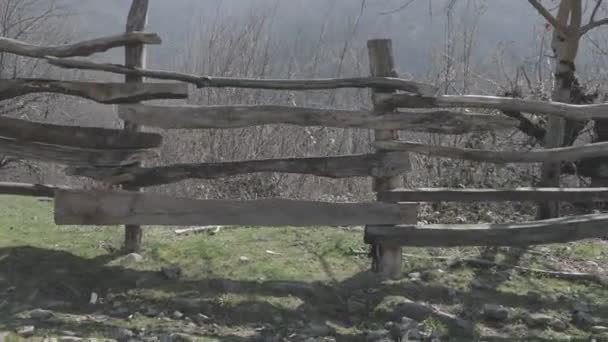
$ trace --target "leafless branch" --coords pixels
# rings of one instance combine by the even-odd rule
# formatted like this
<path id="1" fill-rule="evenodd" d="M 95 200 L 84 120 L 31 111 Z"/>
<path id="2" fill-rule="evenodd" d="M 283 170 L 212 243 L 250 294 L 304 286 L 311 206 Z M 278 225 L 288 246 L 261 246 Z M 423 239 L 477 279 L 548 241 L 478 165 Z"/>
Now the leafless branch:
<path id="1" fill-rule="evenodd" d="M 559 22 L 557 20 L 538 0 L 528 0 L 529 2 L 539 13 L 542 16 L 559 32 L 565 36 L 567 36 L 568 28 L 563 25 Z"/>

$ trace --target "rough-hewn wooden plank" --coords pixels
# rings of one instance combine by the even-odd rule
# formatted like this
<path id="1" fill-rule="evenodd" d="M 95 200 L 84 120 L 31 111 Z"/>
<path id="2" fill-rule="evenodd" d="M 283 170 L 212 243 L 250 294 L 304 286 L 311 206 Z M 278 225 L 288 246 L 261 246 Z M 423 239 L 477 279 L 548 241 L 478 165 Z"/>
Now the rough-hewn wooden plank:
<path id="1" fill-rule="evenodd" d="M 588 120 L 593 119 L 608 118 L 608 104 L 576 105 L 558 102 L 550 102 L 534 100 L 491 96 L 459 95 L 445 95 L 434 97 L 426 97 L 407 94 L 380 94 L 376 96 L 376 102 L 383 105 L 390 105 L 402 108 L 452 108 L 456 107 L 493 109 L 505 111 L 514 111 L 550 115 L 575 120 Z"/>
<path id="2" fill-rule="evenodd" d="M 18 55 L 37 58 L 43 58 L 48 56 L 65 58 L 63 57 L 89 56 L 95 53 L 104 52 L 113 48 L 135 44 L 161 44 L 161 39 L 156 33 L 133 32 L 123 34 L 84 41 L 72 44 L 57 46 L 42 46 L 29 44 L 18 40 L 2 37 L 0 37 L 0 52 L 16 54 Z"/>
<path id="3" fill-rule="evenodd" d="M 157 155 L 151 150 L 130 150 L 126 149 L 116 150 L 104 150 L 72 147 L 34 143 L 4 138 L 0 137 L 0 154 L 23 159 L 41 161 L 81 167 L 115 167 L 119 166 L 130 165 L 144 158 L 150 158 Z"/>
<path id="4" fill-rule="evenodd" d="M 555 201 L 572 202 L 603 201 L 608 200 L 608 188 L 527 188 L 505 189 L 459 189 L 437 188 L 430 188 L 426 189 L 399 189 L 383 192 L 378 195 L 388 202 L 482 202 L 515 201 L 519 202 L 528 201 Z"/>
<path id="5" fill-rule="evenodd" d="M 391 77 L 374 77 L 323 79 L 264 79 L 230 78 L 203 76 L 160 70 L 154 70 L 130 67 L 115 64 L 99 63 L 81 60 L 48 58 L 48 63 L 61 68 L 100 71 L 159 79 L 180 81 L 193 84 L 200 88 L 207 87 L 222 87 L 245 88 L 279 90 L 319 90 L 345 88 L 376 88 L 393 89 L 431 96 L 438 90 L 433 86 L 417 82 Z"/>
<path id="6" fill-rule="evenodd" d="M 133 0 L 127 17 L 126 32 L 139 31 L 143 31 L 147 25 L 149 5 L 149 0 Z M 145 68 L 146 62 L 146 50 L 144 44 L 126 46 L 125 53 L 125 66 L 129 68 Z M 143 232 L 140 225 L 125 225 L 125 252 L 130 253 L 135 252 L 139 252 L 142 246 L 143 236 Z M 138 75 L 125 75 L 125 82 L 128 84 L 142 84 L 144 81 L 143 77 Z M 136 132 L 140 131 L 141 127 L 136 123 L 125 121 L 124 126 L 125 131 Z M 125 190 L 139 191 L 139 188 L 126 187 Z M 140 164 L 135 166 L 142 166 Z"/>
<path id="7" fill-rule="evenodd" d="M 55 223 L 63 225 L 116 225 L 120 224 L 185 226 L 196 225 L 289 226 L 333 226 L 362 224 L 372 222 L 379 222 L 379 224 L 393 224 L 402 222 L 416 213 L 416 206 L 408 204 L 403 205 L 380 203 L 330 203 L 274 199 L 249 201 L 219 200 L 196 200 L 170 197 L 161 195 L 132 192 L 112 192 L 58 191 L 55 200 Z"/>
<path id="8" fill-rule="evenodd" d="M 372 244 L 371 252 L 372 260 L 372 270 L 379 273 L 383 278 L 397 278 L 401 276 L 402 262 L 402 251 L 401 247 L 390 244 Z M 391 40 L 379 40 L 369 40 L 367 44 L 370 63 L 370 71 L 372 76 L 382 76 L 397 77 L 393 55 Z M 377 192 L 390 190 L 404 186 L 404 177 L 392 176 L 386 176 L 373 178 L 373 190 Z M 399 130 L 389 130 L 377 129 L 373 132 L 375 141 L 390 141 L 399 139 Z M 396 113 L 395 108 L 374 104 L 375 115 L 382 116 L 384 112 Z M 396 92 L 393 90 L 374 88 L 372 91 L 372 96 L 384 93 L 391 94 Z M 417 216 L 409 217 L 410 221 L 402 223 L 412 224 L 417 222 Z M 367 241 L 367 225 L 363 241 Z M 402 157 L 409 161 L 409 154 Z M 382 201 L 379 197 L 378 200 Z"/>
<path id="9" fill-rule="evenodd" d="M 405 226 L 400 229 L 388 228 L 380 225 L 369 228 L 369 238 L 375 241 L 387 241 L 404 246 L 433 247 L 480 246 L 522 246 L 571 242 L 585 239 L 605 237 L 608 232 L 608 214 L 595 214 L 593 215 L 579 216 L 521 223 L 494 224 Z"/>
<path id="10" fill-rule="evenodd" d="M 104 149 L 139 149 L 156 148 L 160 146 L 162 142 L 162 136 L 158 134 L 148 133 L 138 133 L 126 132 L 119 130 L 88 127 L 66 126 L 31 122 L 29 121 L 5 117 L 0 117 L 0 137 L 35 143 L 39 143 L 68 146 L 81 148 Z"/>
<path id="11" fill-rule="evenodd" d="M 188 94 L 187 85 L 178 83 L 160 83 L 138 84 L 110 83 L 86 82 L 44 80 L 40 79 L 18 79 L 14 80 L 0 80 L 0 100 L 4 100 L 28 94 L 37 93 L 55 93 L 81 97 L 105 104 L 118 104 L 131 103 L 141 101 L 159 99 L 182 99 L 187 98 Z"/>
<path id="12" fill-rule="evenodd" d="M 538 151 L 494 151 L 430 145 L 409 142 L 397 141 L 390 142 L 379 142 L 374 144 L 378 147 L 385 150 L 400 151 L 404 151 L 423 154 L 438 157 L 470 160 L 472 161 L 494 163 L 537 163 L 551 161 L 571 161 L 608 155 L 608 142 L 589 144 L 580 146 L 546 149 Z"/>
<path id="13" fill-rule="evenodd" d="M 37 184 L 16 183 L 10 182 L 0 182 L 0 195 L 10 195 L 27 196 L 36 197 L 53 198 L 56 190 L 68 190 L 68 187 L 62 187 L 49 185 Z"/>
<path id="14" fill-rule="evenodd" d="M 212 179 L 252 173 L 269 172 L 305 174 L 333 178 L 362 177 L 372 176 L 377 177 L 383 177 L 399 175 L 410 170 L 410 163 L 406 154 L 398 152 L 396 153 L 382 153 L 334 157 L 276 159 L 215 163 L 181 164 L 168 166 L 148 168 L 135 167 L 131 168 L 102 169 L 96 168 L 76 168 L 68 170 L 69 174 L 91 178 L 109 183 L 125 185 L 135 187 L 146 187 L 173 183 L 189 179 Z"/>
<path id="15" fill-rule="evenodd" d="M 365 111 L 323 109 L 281 106 L 163 106 L 141 105 L 125 105 L 119 107 L 119 116 L 124 120 L 132 121 L 146 126 L 170 129 L 179 129 L 238 128 L 261 125 L 278 124 L 286 124 L 302 126 L 321 126 L 343 128 L 360 128 L 386 130 L 403 130 L 449 134 L 462 134 L 479 131 L 513 129 L 519 126 L 517 120 L 505 117 L 476 114 L 463 114 L 444 111 L 427 113 L 394 113 L 390 112 L 376 113 Z"/>

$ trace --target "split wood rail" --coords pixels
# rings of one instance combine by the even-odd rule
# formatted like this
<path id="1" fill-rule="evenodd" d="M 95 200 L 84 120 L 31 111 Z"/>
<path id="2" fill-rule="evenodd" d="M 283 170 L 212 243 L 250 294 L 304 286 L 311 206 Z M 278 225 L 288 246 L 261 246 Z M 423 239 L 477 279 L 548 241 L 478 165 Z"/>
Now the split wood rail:
<path id="1" fill-rule="evenodd" d="M 404 189 L 403 178 L 410 169 L 409 153 L 420 153 L 435 157 L 456 158 L 489 163 L 539 163 L 549 161 L 571 161 L 608 155 L 608 143 L 526 152 L 508 151 L 501 152 L 426 145 L 398 140 L 400 131 L 454 134 L 516 129 L 520 123 L 515 119 L 493 114 L 476 114 L 448 110 L 453 107 L 519 111 L 580 120 L 608 118 L 608 104 L 578 105 L 486 96 L 439 96 L 434 86 L 398 78 L 396 73 L 390 40 L 373 40 L 368 43 L 371 77 L 300 80 L 218 78 L 145 68 L 144 45 L 161 43 L 158 35 L 144 32 L 148 9 L 148 0 L 134 0 L 129 14 L 126 33 L 62 46 L 39 46 L 0 37 L 0 52 L 41 59 L 59 68 L 100 71 L 124 75 L 126 83 L 109 83 L 31 79 L 0 80 L 0 101 L 32 93 L 56 93 L 80 97 L 101 103 L 118 105 L 119 117 L 125 121 L 125 130 L 53 125 L 0 116 L 0 154 L 39 161 L 64 164 L 69 175 L 85 177 L 124 187 L 123 191 L 74 190 L 44 185 L 0 183 L 0 194 L 55 197 L 55 223 L 62 225 L 127 225 L 125 247 L 130 251 L 139 249 L 141 244 L 141 225 L 207 225 L 316 226 L 366 225 L 365 241 L 372 245 L 373 268 L 387 277 L 397 277 L 401 267 L 401 246 L 505 246 L 554 243 L 604 236 L 608 215 L 601 214 L 513 224 L 455 225 L 417 225 L 417 203 L 428 201 L 534 201 L 539 202 L 608 200 L 608 188 L 586 189 L 535 188 L 515 189 Z M 375 153 L 313 158 L 295 158 L 188 164 L 147 167 L 141 163 L 155 157 L 162 142 L 162 135 L 139 132 L 142 126 L 166 129 L 226 129 L 275 124 L 375 129 Z M 331 178 L 372 177 L 378 202 L 360 203 L 330 203 L 273 199 L 253 201 L 185 199 L 138 192 L 139 188 L 174 183 L 190 179 L 211 179 L 260 172 L 297 173 Z M 139 102 L 156 99 L 185 99 L 188 94 L 188 83 L 197 87 L 232 87 L 297 91 L 345 88 L 372 88 L 373 111 L 259 105 L 253 106 L 159 106 Z M 99 63 L 73 58 L 87 56 L 118 47 L 126 47 L 125 65 Z M 144 78 L 164 80 L 166 83 L 143 83 Z"/>

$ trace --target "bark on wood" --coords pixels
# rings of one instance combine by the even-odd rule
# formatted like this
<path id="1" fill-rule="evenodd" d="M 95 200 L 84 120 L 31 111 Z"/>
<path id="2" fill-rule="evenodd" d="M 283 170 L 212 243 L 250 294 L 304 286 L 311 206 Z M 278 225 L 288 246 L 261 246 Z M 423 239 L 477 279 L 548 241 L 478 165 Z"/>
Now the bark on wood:
<path id="1" fill-rule="evenodd" d="M 378 242 L 385 241 L 404 246 L 435 247 L 480 246 L 522 246 L 571 242 L 585 239 L 605 237 L 607 232 L 606 227 L 608 223 L 608 215 L 604 214 L 588 215 L 519 223 L 466 225 L 441 225 L 405 226 L 399 229 L 383 226 L 373 226 L 369 228 L 369 239 Z"/>
<path id="2" fill-rule="evenodd" d="M 200 88 L 209 87 L 224 87 L 281 90 L 319 90 L 345 88 L 365 88 L 394 89 L 429 96 L 436 95 L 437 89 L 433 86 L 417 82 L 391 77 L 373 77 L 322 79 L 263 79 L 229 78 L 203 76 L 160 70 L 154 70 L 124 66 L 115 64 L 99 63 L 81 60 L 48 58 L 48 63 L 61 68 L 100 71 L 150 78 L 185 82 L 193 84 Z"/>
<path id="3" fill-rule="evenodd" d="M 557 15 L 557 21 L 569 28 L 565 35 L 556 30 L 553 35 L 552 48 L 556 56 L 555 79 L 552 95 L 552 101 L 566 103 L 571 102 L 571 92 L 575 77 L 575 61 L 579 45 L 582 9 L 580 0 L 565 0 L 560 3 Z M 547 124 L 547 133 L 545 139 L 545 147 L 550 148 L 563 146 L 565 138 L 566 122 L 563 118 L 549 117 Z M 543 164 L 541 168 L 541 180 L 538 186 L 545 187 L 560 187 L 561 165 L 560 161 L 550 161 Z M 546 219 L 559 216 L 559 202 L 539 203 L 537 215 L 538 219 Z"/>
<path id="4" fill-rule="evenodd" d="M 10 182 L 0 182 L 0 194 L 5 195 L 11 195 L 26 196 L 48 198 L 53 198 L 56 190 L 68 190 L 68 187 L 62 187 L 49 185 L 37 184 L 16 183 Z"/>
<path id="5" fill-rule="evenodd" d="M 399 278 L 401 274 L 402 264 L 402 249 L 398 246 L 390 244 L 372 244 L 371 248 L 372 262 L 372 270 L 379 273 L 382 277 L 393 279 Z M 393 55 L 391 40 L 370 40 L 368 43 L 368 51 L 370 63 L 370 70 L 372 77 L 384 76 L 389 77 L 397 77 Z M 382 191 L 387 191 L 404 186 L 404 179 L 398 176 L 388 177 L 377 177 L 373 179 L 373 190 L 377 192 Z M 395 140 L 399 138 L 399 131 L 394 129 L 381 129 L 381 127 L 375 127 L 374 137 L 376 142 Z M 391 107 L 385 107 L 374 104 L 375 113 L 372 114 L 378 118 L 388 115 L 400 115 Z M 396 93 L 392 90 L 374 88 L 372 91 L 372 99 L 375 94 L 388 93 Z M 407 223 L 417 223 L 417 214 L 408 218 Z M 364 239 L 367 242 L 367 225 L 366 227 Z M 391 114 L 382 114 L 387 111 L 394 113 Z M 405 156 L 405 157 L 409 163 L 409 156 Z"/>
<path id="6" fill-rule="evenodd" d="M 131 133 L 118 130 L 88 127 L 65 126 L 31 122 L 29 121 L 4 117 L 0 117 L 0 137 L 29 142 L 56 145 L 68 146 L 80 148 L 101 149 L 128 149 L 135 150 L 139 149 L 156 148 L 160 146 L 162 141 L 162 136 L 158 134 L 148 133 Z"/>
<path id="7" fill-rule="evenodd" d="M 450 134 L 462 134 L 480 131 L 511 129 L 517 128 L 518 121 L 510 118 L 478 114 L 464 114 L 444 111 L 425 113 L 397 113 L 382 111 L 375 113 L 364 111 L 320 109 L 311 108 L 280 106 L 162 106 L 140 105 L 125 105 L 119 107 L 119 116 L 124 120 L 133 121 L 145 126 L 172 129 L 241 128 L 252 126 L 276 124 L 288 124 L 302 126 L 321 126 L 343 128 L 359 128 L 385 130 L 407 130 L 411 131 Z"/>
<path id="8" fill-rule="evenodd" d="M 194 200 L 134 192 L 110 192 L 58 191 L 55 200 L 55 220 L 58 225 L 116 225 L 121 224 L 173 226 L 233 225 L 254 226 L 333 226 L 363 224 L 373 222 L 381 224 L 397 224 L 416 214 L 416 206 L 407 204 L 403 205 L 379 203 L 330 203 L 273 199 L 249 201 L 219 200 Z"/>
<path id="9" fill-rule="evenodd" d="M 382 94 L 375 97 L 376 103 L 383 105 L 404 108 L 458 108 L 456 107 L 494 109 L 498 110 L 523 112 L 535 114 L 542 114 L 581 121 L 595 119 L 608 118 L 608 104 L 577 105 L 560 102 L 549 102 L 505 97 L 487 96 L 463 95 L 445 95 L 434 97 L 426 97 L 407 94 L 398 94 L 386 95 Z"/>
<path id="10" fill-rule="evenodd" d="M 577 202 L 596 201 L 603 201 L 608 200 L 608 188 L 528 188 L 506 189 L 502 190 L 496 189 L 444 189 L 440 188 L 418 189 L 398 189 L 380 193 L 379 196 L 388 202 L 484 202 L 515 201 L 519 202 L 528 201 L 537 202 L 550 201 Z"/>
<path id="11" fill-rule="evenodd" d="M 11 156 L 22 159 L 49 162 L 78 167 L 116 167 L 120 166 L 131 165 L 144 158 L 154 157 L 155 153 L 151 150 L 130 150 L 126 149 L 116 150 L 104 150 L 53 145 L 34 143 L 4 138 L 0 137 L 0 153 L 4 155 Z"/>
<path id="12" fill-rule="evenodd" d="M 139 167 L 110 169 L 88 168 L 72 169 L 68 170 L 69 174 L 91 178 L 109 183 L 126 185 L 132 187 L 146 187 L 173 183 L 189 179 L 212 179 L 252 173 L 269 172 L 307 174 L 323 177 L 338 178 L 375 176 L 373 177 L 383 177 L 399 175 L 410 170 L 410 164 L 406 154 L 399 152 L 335 157 L 275 159 L 232 162 L 191 164 L 182 164 L 150 168 L 143 168 Z"/>
<path id="13" fill-rule="evenodd" d="M 48 56 L 62 58 L 80 56 L 89 56 L 93 54 L 106 51 L 116 47 L 127 46 L 135 44 L 161 44 L 161 39 L 156 33 L 134 32 L 130 32 L 124 34 L 113 36 L 94 39 L 67 45 L 57 46 L 41 46 L 35 45 L 9 38 L 0 37 L 0 52 L 9 53 L 24 56 L 38 58 L 44 58 Z"/>
<path id="14" fill-rule="evenodd" d="M 385 150 L 400 151 L 404 151 L 423 154 L 435 157 L 462 159 L 480 162 L 496 163 L 500 164 L 505 163 L 531 163 L 554 162 L 571 161 L 608 155 L 608 143 L 597 143 L 580 146 L 556 148 L 537 151 L 495 151 L 428 145 L 410 142 L 394 141 L 389 142 L 379 142 L 374 144 L 378 147 Z"/>
<path id="15" fill-rule="evenodd" d="M 126 26 L 126 32 L 143 31 L 147 25 L 149 4 L 149 0 L 133 0 L 128 14 Z M 129 68 L 145 68 L 146 62 L 146 50 L 143 44 L 128 46 L 125 50 L 125 66 Z M 142 248 L 143 232 L 140 225 L 125 225 L 125 250 L 127 253 L 138 252 Z M 142 76 L 136 75 L 125 75 L 125 82 L 128 84 L 141 84 L 144 80 Z M 138 132 L 142 128 L 136 123 L 125 121 L 124 124 L 125 131 L 132 132 Z M 126 187 L 125 190 L 140 191 L 140 189 L 133 187 Z"/>
<path id="16" fill-rule="evenodd" d="M 0 80 L 0 101 L 24 95 L 35 93 L 55 93 L 80 97 L 106 104 L 118 104 L 131 103 L 141 101 L 159 99 L 182 99 L 187 98 L 188 94 L 187 85 L 175 83 L 128 84 L 118 83 L 81 82 L 69 81 L 59 81 L 36 79 L 18 79 L 14 80 Z"/>

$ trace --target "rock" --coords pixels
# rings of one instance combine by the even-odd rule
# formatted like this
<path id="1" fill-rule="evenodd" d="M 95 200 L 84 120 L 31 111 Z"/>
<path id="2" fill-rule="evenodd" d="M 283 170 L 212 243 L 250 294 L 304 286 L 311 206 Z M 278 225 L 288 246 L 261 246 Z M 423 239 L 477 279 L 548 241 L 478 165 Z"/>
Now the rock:
<path id="1" fill-rule="evenodd" d="M 83 339 L 79 337 L 73 336 L 64 336 L 59 338 L 59 342 L 74 342 L 83 341 Z"/>
<path id="2" fill-rule="evenodd" d="M 156 309 L 151 307 L 147 307 L 143 313 L 143 314 L 148 317 L 155 317 L 159 315 L 160 314 L 159 310 Z"/>
<path id="3" fill-rule="evenodd" d="M 421 273 L 419 272 L 411 272 L 413 273 L 409 273 L 408 276 L 412 281 L 420 281 L 421 279 Z"/>
<path id="4" fill-rule="evenodd" d="M 311 335 L 316 336 L 321 336 L 328 335 L 332 331 L 330 327 L 323 323 L 318 323 L 312 322 L 314 323 L 310 323 L 308 327 L 308 331 Z"/>
<path id="5" fill-rule="evenodd" d="M 523 316 L 523 320 L 525 321 L 528 326 L 535 327 L 545 327 L 550 325 L 555 319 L 555 318 L 549 315 L 544 314 L 540 313 L 533 313 L 531 314 L 527 314 Z"/>
<path id="6" fill-rule="evenodd" d="M 587 312 L 580 311 L 576 311 L 573 315 L 572 319 L 575 324 L 581 326 L 585 326 L 594 325 L 595 323 L 595 318 L 590 314 Z"/>
<path id="7" fill-rule="evenodd" d="M 126 342 L 128 341 L 135 336 L 134 332 L 128 329 L 119 329 L 114 333 L 114 337 L 117 341 L 122 342 Z"/>
<path id="8" fill-rule="evenodd" d="M 53 312 L 49 310 L 40 309 L 36 309 L 32 311 L 31 311 L 29 315 L 31 319 L 38 320 L 47 320 L 52 318 L 55 316 L 54 312 Z"/>
<path id="9" fill-rule="evenodd" d="M 94 305 L 98 303 L 99 298 L 98 294 L 96 292 L 92 292 L 90 296 L 89 304 Z"/>
<path id="10" fill-rule="evenodd" d="M 564 331 L 568 329 L 568 324 L 561 320 L 556 318 L 550 324 L 551 328 L 556 331 Z"/>
<path id="11" fill-rule="evenodd" d="M 184 316 L 184 314 L 179 311 L 175 310 L 177 311 L 174 311 L 172 315 L 174 319 L 182 319 Z"/>
<path id="12" fill-rule="evenodd" d="M 590 313 L 591 311 L 589 304 L 585 302 L 577 302 L 574 304 L 573 311 L 577 312 L 581 312 Z"/>
<path id="13" fill-rule="evenodd" d="M 129 311 L 127 308 L 123 307 L 119 307 L 114 309 L 110 312 L 110 316 L 117 317 L 126 317 L 129 315 Z"/>
<path id="14" fill-rule="evenodd" d="M 166 266 L 161 268 L 161 272 L 163 276 L 170 280 L 176 280 L 180 278 L 182 274 L 182 270 L 180 267 L 174 266 Z"/>
<path id="15" fill-rule="evenodd" d="M 239 256 L 239 261 L 243 263 L 249 262 L 250 260 L 249 258 L 245 256 L 241 256 L 240 258 Z"/>
<path id="16" fill-rule="evenodd" d="M 29 326 L 23 326 L 16 329 L 16 333 L 22 337 L 30 337 L 34 335 L 35 327 L 31 325 L 27 325 Z"/>
<path id="17" fill-rule="evenodd" d="M 134 264 L 143 261 L 143 256 L 139 254 L 135 253 L 130 253 L 123 258 L 122 263 L 125 264 Z"/>
<path id="18" fill-rule="evenodd" d="M 509 316 L 509 310 L 503 306 L 501 305 L 489 304 L 485 304 L 483 307 L 482 312 L 485 318 L 492 320 L 499 321 L 504 321 L 508 320 Z"/>
<path id="19" fill-rule="evenodd" d="M 591 332 L 595 334 L 603 334 L 608 333 L 608 327 L 597 325 L 591 327 Z"/>

